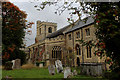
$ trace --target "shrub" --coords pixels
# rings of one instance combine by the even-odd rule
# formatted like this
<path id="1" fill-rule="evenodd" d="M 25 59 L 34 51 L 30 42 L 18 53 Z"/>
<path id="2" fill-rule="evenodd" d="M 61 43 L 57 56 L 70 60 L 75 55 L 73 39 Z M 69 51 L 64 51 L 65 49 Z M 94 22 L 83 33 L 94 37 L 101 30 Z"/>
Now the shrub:
<path id="1" fill-rule="evenodd" d="M 9 61 L 5 63 L 4 69 L 7 70 L 12 70 L 12 65 L 14 64 L 10 61 Z"/>
<path id="2" fill-rule="evenodd" d="M 26 64 L 21 67 L 23 69 L 29 69 L 36 68 L 36 66 L 32 64 L 28 63 L 30 64 Z"/>

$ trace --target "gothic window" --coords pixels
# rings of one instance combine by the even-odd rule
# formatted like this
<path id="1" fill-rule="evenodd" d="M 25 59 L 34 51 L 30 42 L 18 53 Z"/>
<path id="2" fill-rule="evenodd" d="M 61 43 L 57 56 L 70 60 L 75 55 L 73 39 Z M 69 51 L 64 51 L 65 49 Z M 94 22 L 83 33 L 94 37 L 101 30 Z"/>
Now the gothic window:
<path id="1" fill-rule="evenodd" d="M 48 33 L 52 33 L 52 28 L 50 26 L 48 29 Z"/>
<path id="2" fill-rule="evenodd" d="M 80 38 L 80 32 L 76 32 L 76 38 Z"/>
<path id="3" fill-rule="evenodd" d="M 72 50 L 69 50 L 69 53 L 72 53 Z"/>
<path id="4" fill-rule="evenodd" d="M 76 47 L 76 51 L 77 55 L 81 55 L 81 50 L 79 45 L 77 43 Z"/>
<path id="5" fill-rule="evenodd" d="M 52 49 L 52 59 L 53 57 L 54 51 Z"/>
<path id="6" fill-rule="evenodd" d="M 71 34 L 68 35 L 69 40 L 71 40 Z"/>
<path id="7" fill-rule="evenodd" d="M 87 46 L 87 58 L 91 58 L 91 47 L 89 46 Z"/>
<path id="8" fill-rule="evenodd" d="M 54 51 L 53 58 L 55 58 L 56 51 Z"/>
<path id="9" fill-rule="evenodd" d="M 88 28 L 89 29 L 85 29 L 86 35 L 86 36 L 90 36 L 90 29 Z"/>
<path id="10" fill-rule="evenodd" d="M 52 58 L 61 59 L 61 54 L 62 56 L 61 51 L 62 53 L 61 48 L 60 46 L 59 46 L 54 46 L 52 50 Z"/>

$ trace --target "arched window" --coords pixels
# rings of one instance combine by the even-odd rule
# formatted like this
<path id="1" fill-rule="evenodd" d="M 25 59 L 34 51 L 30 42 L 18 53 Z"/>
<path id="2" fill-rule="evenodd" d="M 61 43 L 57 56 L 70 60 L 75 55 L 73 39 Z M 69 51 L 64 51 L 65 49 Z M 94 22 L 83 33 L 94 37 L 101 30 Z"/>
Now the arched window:
<path id="1" fill-rule="evenodd" d="M 81 55 L 81 50 L 79 45 L 77 43 L 76 46 L 76 51 L 77 55 Z"/>
<path id="2" fill-rule="evenodd" d="M 48 29 L 48 33 L 52 33 L 52 28 L 50 26 Z"/>
<path id="3" fill-rule="evenodd" d="M 90 36 L 90 29 L 88 28 L 89 29 L 85 29 L 86 35 L 86 36 Z"/>
<path id="4" fill-rule="evenodd" d="M 76 32 L 76 38 L 80 38 L 80 32 Z"/>
<path id="5" fill-rule="evenodd" d="M 89 46 L 87 46 L 87 58 L 91 58 L 91 47 Z"/>
<path id="6" fill-rule="evenodd" d="M 59 46 L 54 46 L 52 49 L 52 58 L 61 59 L 62 55 L 61 52 L 62 54 L 61 47 Z"/>
<path id="7" fill-rule="evenodd" d="M 54 58 L 54 50 L 52 50 L 52 58 Z"/>

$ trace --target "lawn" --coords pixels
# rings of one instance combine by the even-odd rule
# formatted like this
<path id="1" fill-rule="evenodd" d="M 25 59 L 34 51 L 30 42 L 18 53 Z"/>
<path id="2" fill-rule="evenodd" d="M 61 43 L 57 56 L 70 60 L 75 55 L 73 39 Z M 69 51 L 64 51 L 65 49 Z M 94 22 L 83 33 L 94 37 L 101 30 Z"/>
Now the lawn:
<path id="1" fill-rule="evenodd" d="M 11 70 L 2 70 L 2 77 L 4 78 L 6 76 L 11 76 L 13 78 L 63 78 L 64 76 L 64 74 L 62 73 L 57 74 L 53 75 L 49 75 L 48 69 L 46 68 L 35 68 L 31 69 L 25 69 Z M 93 77 L 81 75 L 77 75 L 79 76 L 75 76 L 71 78 L 78 78 L 87 79 L 91 79 L 92 80 L 96 78 Z"/>

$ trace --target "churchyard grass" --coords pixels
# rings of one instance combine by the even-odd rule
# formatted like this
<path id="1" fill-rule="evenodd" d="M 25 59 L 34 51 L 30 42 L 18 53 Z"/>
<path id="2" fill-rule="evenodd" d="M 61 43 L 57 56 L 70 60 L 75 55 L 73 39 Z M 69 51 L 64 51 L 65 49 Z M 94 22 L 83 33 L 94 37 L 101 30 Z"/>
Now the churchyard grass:
<path id="1" fill-rule="evenodd" d="M 18 69 L 14 70 L 2 70 L 2 77 L 4 78 L 6 76 L 12 76 L 14 78 L 62 78 L 63 76 L 63 74 L 62 73 L 53 75 L 49 75 L 49 72 L 47 68 L 34 68 L 32 69 L 20 69 L 16 70 Z"/>
<path id="2" fill-rule="evenodd" d="M 31 69 L 23 69 L 9 70 L 2 70 L 2 77 L 4 78 L 6 76 L 11 76 L 13 78 L 63 78 L 64 76 L 64 74 L 60 73 L 59 74 L 51 75 L 49 73 L 48 68 L 33 68 Z M 88 78 L 92 80 L 93 78 L 94 80 L 94 77 L 82 75 L 77 75 L 79 76 L 75 76 L 72 78 L 85 78 L 83 79 L 87 78 L 86 79 Z"/>

